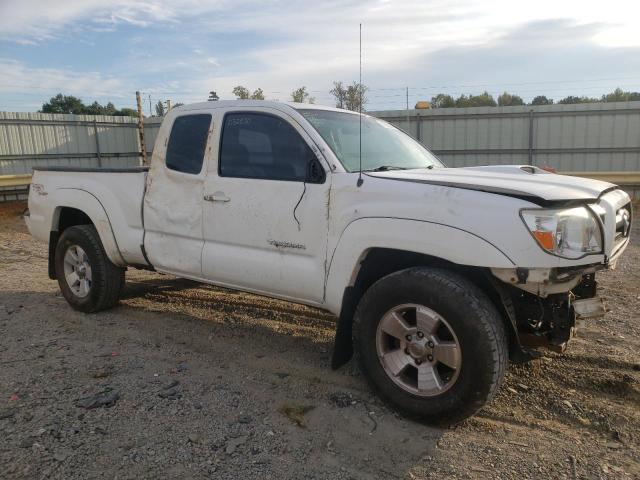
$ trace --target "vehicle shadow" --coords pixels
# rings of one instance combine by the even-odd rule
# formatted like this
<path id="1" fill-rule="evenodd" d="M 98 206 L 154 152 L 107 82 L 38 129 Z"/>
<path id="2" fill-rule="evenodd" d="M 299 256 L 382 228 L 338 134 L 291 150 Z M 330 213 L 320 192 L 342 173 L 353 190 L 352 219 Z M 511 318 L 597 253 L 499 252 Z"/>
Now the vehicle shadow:
<path id="1" fill-rule="evenodd" d="M 271 319 L 278 319 L 284 322 L 299 324 L 300 319 L 313 320 L 315 324 L 320 324 L 324 327 L 334 329 L 336 322 L 336 317 L 330 313 L 319 309 L 259 295 L 241 292 L 165 275 L 156 278 L 134 279 L 127 278 L 127 282 L 122 295 L 123 300 L 143 298 L 159 303 L 179 305 L 186 304 L 201 308 L 209 308 L 212 312 L 227 313 L 239 313 L 250 316 Z"/>

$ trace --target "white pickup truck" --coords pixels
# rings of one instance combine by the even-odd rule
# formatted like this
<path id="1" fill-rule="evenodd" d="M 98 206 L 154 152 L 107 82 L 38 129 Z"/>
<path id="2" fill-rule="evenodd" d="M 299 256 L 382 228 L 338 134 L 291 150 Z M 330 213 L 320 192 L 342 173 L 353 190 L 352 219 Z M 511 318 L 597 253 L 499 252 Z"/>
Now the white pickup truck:
<path id="1" fill-rule="evenodd" d="M 255 101 L 219 101 L 178 107 L 165 116 L 154 148 L 150 168 L 113 169 L 35 168 L 29 199 L 28 226 L 33 236 L 49 243 L 49 276 L 56 280 L 71 307 L 88 313 L 116 306 L 128 267 L 149 269 L 220 286 L 247 291 L 322 308 L 338 316 L 333 357 L 334 369 L 347 361 L 355 351 L 365 377 L 378 394 L 407 415 L 430 422 L 453 421 L 472 415 L 497 392 L 509 361 L 523 362 L 536 356 L 535 347 L 545 346 L 562 350 L 571 337 L 578 320 L 601 317 L 605 310 L 596 295 L 595 272 L 613 267 L 628 243 L 632 211 L 629 195 L 612 184 L 550 173 L 532 166 L 506 166 L 447 168 L 428 150 L 392 125 L 367 115 L 311 105 Z"/>

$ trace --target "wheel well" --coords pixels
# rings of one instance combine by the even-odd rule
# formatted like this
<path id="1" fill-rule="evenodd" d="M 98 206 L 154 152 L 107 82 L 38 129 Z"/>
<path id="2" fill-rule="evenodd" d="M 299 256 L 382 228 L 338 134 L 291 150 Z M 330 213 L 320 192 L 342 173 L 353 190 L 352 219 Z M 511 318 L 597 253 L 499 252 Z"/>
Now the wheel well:
<path id="1" fill-rule="evenodd" d="M 517 352 L 521 350 L 514 318 L 506 306 L 498 286 L 493 280 L 487 268 L 459 265 L 440 258 L 414 252 L 384 248 L 375 248 L 368 251 L 360 264 L 359 269 L 352 285 L 346 288 L 343 297 L 341 312 L 338 321 L 332 363 L 332 368 L 337 368 L 347 362 L 353 354 L 352 337 L 352 320 L 361 297 L 376 281 L 390 274 L 407 268 L 420 266 L 447 269 L 457 272 L 478 286 L 490 299 L 499 311 L 509 334 L 510 352 Z"/>
<path id="2" fill-rule="evenodd" d="M 55 270 L 55 251 L 60 235 L 69 227 L 77 225 L 92 225 L 93 223 L 86 213 L 78 209 L 70 207 L 61 207 L 57 213 L 57 222 L 55 222 L 50 233 L 48 255 L 48 272 L 49 278 L 53 280 L 56 279 Z"/>
<path id="3" fill-rule="evenodd" d="M 65 229 L 72 226 L 79 225 L 93 224 L 93 223 L 87 214 L 80 210 L 75 208 L 69 207 L 62 207 L 59 212 L 57 228 L 53 228 L 61 234 Z"/>

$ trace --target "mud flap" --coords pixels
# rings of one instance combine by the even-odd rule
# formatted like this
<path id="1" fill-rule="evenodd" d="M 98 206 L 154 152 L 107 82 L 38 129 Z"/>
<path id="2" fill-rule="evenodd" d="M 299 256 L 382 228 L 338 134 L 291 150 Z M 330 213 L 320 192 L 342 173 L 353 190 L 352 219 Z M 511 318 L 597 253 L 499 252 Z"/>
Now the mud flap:
<path id="1" fill-rule="evenodd" d="M 59 233 L 56 229 L 55 231 L 50 231 L 48 250 L 48 275 L 51 280 L 56 280 L 55 265 L 55 252 L 57 245 L 59 237 Z"/>
<path id="2" fill-rule="evenodd" d="M 358 296 L 354 287 L 346 287 L 343 298 L 343 304 L 340 315 L 337 322 L 331 366 L 334 370 L 347 363 L 353 355 L 352 327 L 353 319 L 357 305 Z"/>

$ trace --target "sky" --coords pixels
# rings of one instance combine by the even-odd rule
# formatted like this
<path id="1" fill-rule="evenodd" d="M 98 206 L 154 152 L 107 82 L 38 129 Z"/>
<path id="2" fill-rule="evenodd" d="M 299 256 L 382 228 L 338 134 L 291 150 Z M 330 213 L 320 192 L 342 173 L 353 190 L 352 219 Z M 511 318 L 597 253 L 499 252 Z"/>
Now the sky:
<path id="1" fill-rule="evenodd" d="M 517 0 L 286 0 L 143 0 L 0 0 L 0 111 L 36 111 L 57 92 L 80 97 L 86 103 L 111 101 L 118 107 L 135 107 L 135 90 L 143 92 L 145 114 L 149 109 L 149 99 L 188 103 L 205 100 L 212 89 L 223 99 L 233 99 L 232 87 L 263 88 L 267 99 L 287 101 L 293 89 L 305 85 L 317 103 L 332 105 L 331 89 L 334 80 L 350 83 L 359 79 L 359 26 L 362 22 L 363 82 L 369 88 L 367 110 L 405 109 L 407 89 L 411 106 L 438 93 L 475 94 L 486 90 L 496 96 L 506 90 L 521 95 L 526 101 L 540 94 L 557 100 L 568 95 L 601 96 L 617 87 L 640 92 L 640 1 L 540 0 L 525 2 Z"/>

